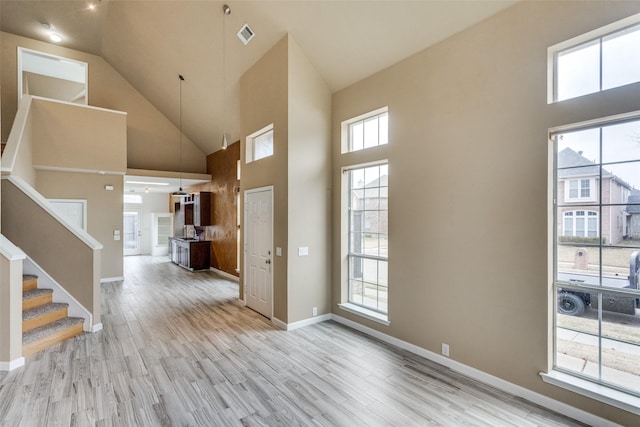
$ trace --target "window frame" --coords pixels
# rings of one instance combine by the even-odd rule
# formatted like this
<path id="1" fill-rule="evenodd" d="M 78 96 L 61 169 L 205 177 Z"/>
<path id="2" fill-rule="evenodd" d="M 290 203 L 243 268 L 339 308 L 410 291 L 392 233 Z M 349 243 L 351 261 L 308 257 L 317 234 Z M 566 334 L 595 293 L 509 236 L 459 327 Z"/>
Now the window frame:
<path id="1" fill-rule="evenodd" d="M 602 90 L 602 52 L 600 47 L 599 70 L 599 90 L 595 92 L 591 92 L 569 98 L 558 100 L 557 96 L 558 92 L 558 79 L 557 60 L 559 54 L 573 50 L 590 43 L 598 43 L 601 47 L 602 43 L 602 39 L 617 33 L 621 33 L 628 30 L 633 27 L 640 25 L 640 13 L 628 17 L 604 26 L 551 46 L 547 50 L 547 103 L 549 104 L 566 101 L 590 94 L 598 93 L 624 85 L 614 87 Z M 626 83 L 631 84 L 640 82 L 640 78 L 634 82 Z"/>
<path id="2" fill-rule="evenodd" d="M 596 179 L 592 177 L 576 177 L 564 179 L 565 184 L 564 195 L 564 199 L 566 203 L 594 202 L 597 201 L 597 190 Z M 571 182 L 577 182 L 577 197 L 571 197 Z M 588 181 L 588 186 L 585 188 L 589 190 L 589 196 L 583 196 L 582 194 L 585 189 L 583 185 L 584 181 Z"/>
<path id="3" fill-rule="evenodd" d="M 349 153 L 355 153 L 375 149 L 379 147 L 387 145 L 389 143 L 388 130 L 388 106 L 383 107 L 358 116 L 344 121 L 341 123 L 342 138 L 341 154 Z M 373 118 L 382 116 L 383 115 L 387 115 L 387 142 L 380 144 L 380 139 L 378 136 L 378 144 L 374 146 L 361 148 L 361 149 L 352 150 L 351 131 L 352 126 L 360 122 L 364 122 Z M 379 130 L 379 123 L 378 128 Z"/>
<path id="4" fill-rule="evenodd" d="M 375 315 L 384 318 L 388 318 L 388 290 L 388 272 L 385 286 L 387 289 L 387 310 L 385 311 L 379 309 L 363 303 L 358 303 L 352 299 L 352 260 L 355 258 L 379 262 L 386 262 L 388 271 L 389 260 L 388 251 L 386 256 L 379 255 L 373 255 L 362 252 L 354 252 L 352 246 L 352 214 L 353 208 L 352 203 L 352 199 L 351 173 L 355 171 L 362 170 L 373 167 L 387 166 L 387 178 L 389 164 L 387 160 L 377 162 L 351 166 L 343 169 L 342 173 L 347 183 L 347 249 L 347 289 L 348 303 L 358 307 L 362 310 L 371 312 Z M 388 200 L 389 194 L 388 185 L 375 187 L 379 189 L 382 188 L 387 188 L 387 203 L 385 209 L 380 209 L 380 202 L 375 212 L 387 211 L 387 224 L 388 222 Z M 376 287 L 379 288 L 380 284 L 379 276 L 377 276 Z M 386 240 L 387 238 L 387 252 L 389 235 L 387 227 Z M 376 299 L 377 301 L 380 290 L 376 289 Z M 374 211 L 371 209 L 362 208 L 363 212 L 370 211 Z M 366 188 L 364 185 L 361 189 L 366 193 Z M 380 201 L 380 192 L 377 200 Z M 362 282 L 364 287 L 365 282 L 363 278 Z"/>
<path id="5" fill-rule="evenodd" d="M 631 390 L 621 385 L 610 382 L 599 373 L 597 379 L 558 365 L 558 354 L 557 345 L 558 335 L 557 288 L 585 292 L 591 291 L 598 294 L 598 298 L 603 298 L 607 295 L 626 297 L 640 297 L 640 290 L 620 288 L 557 280 L 558 238 L 561 234 L 558 219 L 561 214 L 562 232 L 564 231 L 564 212 L 561 207 L 575 211 L 582 210 L 586 212 L 598 210 L 599 236 L 602 236 L 602 207 L 619 206 L 615 203 L 603 203 L 601 196 L 595 203 L 577 207 L 571 207 L 561 203 L 557 198 L 558 185 L 557 152 L 557 142 L 555 136 L 567 132 L 598 128 L 640 120 L 640 110 L 562 126 L 549 129 L 549 226 L 549 266 L 548 270 L 549 284 L 549 307 L 552 320 L 550 324 L 551 363 L 549 372 L 540 372 L 543 381 L 631 412 L 640 415 L 640 390 Z M 595 245 L 602 249 L 610 246 L 599 237 L 600 244 Z M 601 327 L 597 336 L 599 340 L 607 338 Z M 603 365 L 602 358 L 598 358 L 598 367 L 600 371 Z M 606 167 L 607 163 L 600 158 L 598 164 Z M 602 193 L 603 189 L 599 185 L 595 192 Z M 604 322 L 603 317 L 600 313 L 597 321 Z M 599 300 L 599 307 L 602 307 L 602 300 Z M 602 269 L 602 259 L 599 263 Z M 598 310 L 601 314 L 605 310 Z"/>
<path id="6" fill-rule="evenodd" d="M 245 160 L 246 164 L 271 157 L 275 156 L 275 139 L 274 124 L 272 123 L 247 136 L 245 140 L 246 141 Z M 272 137 L 271 154 L 264 156 L 260 157 L 256 157 L 256 140 L 261 137 L 269 133 L 272 133 Z"/>

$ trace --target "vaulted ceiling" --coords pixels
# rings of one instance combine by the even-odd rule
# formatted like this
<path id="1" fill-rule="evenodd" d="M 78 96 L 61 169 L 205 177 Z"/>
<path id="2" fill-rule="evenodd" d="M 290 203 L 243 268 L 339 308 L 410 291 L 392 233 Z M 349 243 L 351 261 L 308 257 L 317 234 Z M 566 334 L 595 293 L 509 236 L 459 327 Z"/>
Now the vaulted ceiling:
<path id="1" fill-rule="evenodd" d="M 1 0 L 0 30 L 48 42 L 48 34 L 42 24 L 47 22 L 63 39 L 60 45 L 102 56 L 167 117 L 177 125 L 179 119 L 178 98 L 179 88 L 178 73 L 186 76 L 183 88 L 183 131 L 206 155 L 219 150 L 223 128 L 234 142 L 240 138 L 239 101 L 239 78 L 287 32 L 297 42 L 326 81 L 332 92 L 342 89 L 462 30 L 513 4 L 518 0 L 388 0 L 384 1 L 326 0 L 253 1 L 173 0 L 107 0 L 47 1 Z M 246 47 L 235 34 L 246 23 L 255 31 L 255 36 Z M 226 97 L 223 96 L 223 62 L 226 73 Z M 225 3 L 231 7 L 231 14 L 225 17 L 222 10 Z M 96 6 L 93 11 L 88 6 L 93 2 Z M 226 53 L 223 61 L 223 39 Z M 226 110 L 226 125 L 223 119 Z"/>

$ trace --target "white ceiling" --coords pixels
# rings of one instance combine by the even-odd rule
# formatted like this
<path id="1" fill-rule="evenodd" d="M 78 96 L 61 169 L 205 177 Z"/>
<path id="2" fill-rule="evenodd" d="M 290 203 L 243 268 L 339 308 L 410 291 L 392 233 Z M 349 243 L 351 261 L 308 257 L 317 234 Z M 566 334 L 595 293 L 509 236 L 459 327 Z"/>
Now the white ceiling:
<path id="1" fill-rule="evenodd" d="M 387 0 L 381 1 L 325 0 L 253 1 L 137 0 L 99 1 L 95 11 L 87 10 L 89 0 L 67 1 L 29 1 L 1 0 L 0 28 L 4 31 L 46 41 L 47 34 L 41 23 L 50 23 L 63 38 L 62 45 L 102 56 L 167 117 L 176 124 L 179 86 L 177 74 L 185 75 L 183 119 L 183 131 L 207 155 L 219 149 L 223 128 L 230 136 L 230 142 L 240 138 L 239 120 L 238 83 L 241 75 L 288 32 L 298 43 L 334 92 L 350 85 L 462 30 L 514 4 L 517 0 Z M 223 3 L 231 5 L 232 13 L 225 20 L 227 95 L 223 103 L 223 26 Z M 257 35 L 245 47 L 235 34 L 247 22 Z M 227 124 L 223 125 L 223 107 L 227 111 Z"/>

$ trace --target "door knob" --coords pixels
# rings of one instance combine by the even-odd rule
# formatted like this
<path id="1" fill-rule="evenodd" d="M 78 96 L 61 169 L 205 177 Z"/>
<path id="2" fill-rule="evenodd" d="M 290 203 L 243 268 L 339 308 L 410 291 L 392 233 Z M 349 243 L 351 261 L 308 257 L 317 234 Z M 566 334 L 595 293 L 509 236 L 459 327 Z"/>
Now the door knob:
<path id="1" fill-rule="evenodd" d="M 271 260 L 269 259 L 268 259 L 264 262 L 267 264 L 271 264 Z"/>

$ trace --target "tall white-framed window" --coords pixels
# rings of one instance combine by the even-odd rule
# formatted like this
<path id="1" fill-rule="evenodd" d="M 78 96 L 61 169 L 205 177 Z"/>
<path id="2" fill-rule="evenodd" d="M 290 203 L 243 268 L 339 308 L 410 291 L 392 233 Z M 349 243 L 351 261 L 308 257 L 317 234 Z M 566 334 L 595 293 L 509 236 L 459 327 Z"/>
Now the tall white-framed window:
<path id="1" fill-rule="evenodd" d="M 349 303 L 386 315 L 388 310 L 388 163 L 351 168 L 344 171 L 348 185 L 348 287 Z"/>
<path id="2" fill-rule="evenodd" d="M 272 156 L 274 153 L 274 135 L 273 124 L 269 124 L 269 125 L 253 133 L 246 138 L 246 163 L 248 163 Z"/>
<path id="3" fill-rule="evenodd" d="M 550 47 L 548 51 L 549 63 L 549 78 L 548 99 L 549 103 L 561 101 L 613 88 L 640 81 L 640 13 Z"/>
<path id="4" fill-rule="evenodd" d="M 346 121 L 342 123 L 343 138 L 342 153 L 358 151 L 388 144 L 388 112 L 387 107 L 379 109 Z"/>
<path id="5" fill-rule="evenodd" d="M 619 406 L 624 404 L 610 397 L 627 395 L 640 398 L 640 294 L 640 227 L 635 233 L 631 224 L 640 223 L 640 199 L 633 199 L 631 189 L 640 187 L 640 145 L 637 137 L 640 133 L 640 112 L 552 129 L 550 148 L 553 160 L 553 174 L 549 177 L 553 182 L 553 254 L 554 324 L 553 331 L 554 341 L 553 364 L 554 372 L 568 376 L 570 384 L 597 384 L 605 397 L 600 397 Z M 587 187 L 594 201 L 581 206 L 561 195 L 562 191 L 587 198 Z M 596 187 L 581 182 L 594 175 L 589 181 L 603 183 Z M 581 385 L 575 389 L 594 390 L 587 385 Z M 566 179 L 572 175 L 580 178 Z M 640 413 L 640 406 L 633 410 Z"/>

